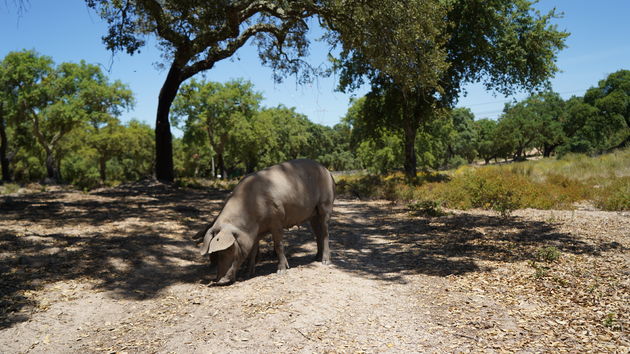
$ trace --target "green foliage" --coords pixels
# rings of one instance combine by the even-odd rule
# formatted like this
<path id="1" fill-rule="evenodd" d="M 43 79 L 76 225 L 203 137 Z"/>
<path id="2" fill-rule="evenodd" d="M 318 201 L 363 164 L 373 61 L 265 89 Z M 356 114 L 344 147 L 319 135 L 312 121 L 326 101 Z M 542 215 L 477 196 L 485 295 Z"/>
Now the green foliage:
<path id="1" fill-rule="evenodd" d="M 61 160 L 61 164 L 64 180 L 82 189 L 91 189 L 103 185 L 115 185 L 121 182 L 138 180 L 151 175 L 154 146 L 153 130 L 146 124 L 133 120 L 123 126 L 116 120 L 112 120 L 109 124 L 96 130 L 90 127 L 81 133 L 76 133 L 66 147 L 70 152 Z"/>
<path id="2" fill-rule="evenodd" d="M 584 102 L 597 108 L 599 112 L 598 116 L 603 118 L 601 123 L 598 125 L 600 129 L 597 134 L 600 139 L 606 143 L 607 147 L 615 147 L 628 146 L 630 142 L 630 70 L 620 70 L 609 75 L 606 79 L 599 82 L 597 87 L 591 88 L 585 93 Z"/>
<path id="3" fill-rule="evenodd" d="M 550 267 L 546 265 L 542 265 L 534 261 L 531 261 L 529 265 L 535 269 L 534 278 L 537 279 L 541 279 L 547 277 L 549 272 L 551 268 Z"/>
<path id="4" fill-rule="evenodd" d="M 500 149 L 498 145 L 500 140 L 496 132 L 497 122 L 494 120 L 486 119 L 482 119 L 475 122 L 475 127 L 478 135 L 477 150 L 480 158 L 482 158 L 487 165 L 490 161 L 490 160 L 498 156 Z"/>
<path id="5" fill-rule="evenodd" d="M 619 316 L 615 313 L 607 313 L 604 317 L 602 321 L 602 324 L 606 327 L 616 331 L 623 331 L 624 327 L 623 322 L 619 320 Z"/>
<path id="6" fill-rule="evenodd" d="M 478 154 L 479 137 L 479 133 L 474 121 L 474 114 L 467 108 L 456 108 L 450 112 L 450 117 L 453 127 L 449 135 L 447 149 L 448 155 L 447 168 L 456 168 L 465 163 L 472 163 Z"/>
<path id="7" fill-rule="evenodd" d="M 557 247 L 553 246 L 547 246 L 538 249 L 534 255 L 534 260 L 531 260 L 529 264 L 535 269 L 534 278 L 539 279 L 544 278 L 548 276 L 551 269 L 550 264 L 556 262 L 561 256 L 561 252 Z M 557 281 L 562 285 L 566 286 L 566 282 L 562 279 L 553 278 Z M 542 262 L 543 264 L 537 263 Z"/>
<path id="8" fill-rule="evenodd" d="M 443 174 L 427 173 L 419 173 L 414 184 L 409 184 L 399 172 L 385 176 L 367 175 L 341 176 L 337 178 L 338 193 L 349 197 L 370 198 L 379 198 L 402 201 L 413 201 L 420 208 L 427 203 L 441 207 L 458 209 L 481 208 L 492 210 L 505 217 L 509 216 L 515 210 L 521 208 L 554 209 L 572 209 L 577 202 L 589 200 L 604 210 L 630 210 L 630 148 L 594 158 L 581 155 L 569 155 L 560 160 L 548 159 L 515 163 L 509 165 L 476 167 L 465 166 Z"/>
<path id="9" fill-rule="evenodd" d="M 310 122 L 307 117 L 290 108 L 281 105 L 271 108 L 260 108 L 262 95 L 254 91 L 252 84 L 242 80 L 233 80 L 224 84 L 194 80 L 183 86 L 173 105 L 174 122 L 184 133 L 182 141 L 175 144 L 177 157 L 183 160 L 175 166 L 179 177 L 214 177 L 220 174 L 223 178 L 241 175 L 287 160 L 305 157 L 318 160 L 331 169 L 354 169 L 359 165 L 350 147 L 349 127 L 343 124 L 330 128 Z"/>
<path id="10" fill-rule="evenodd" d="M 361 142 L 357 149 L 357 157 L 368 170 L 373 173 L 385 173 L 396 168 L 400 168 L 402 164 L 401 138 L 394 134 L 384 132 L 380 139 L 372 139 Z"/>
<path id="11" fill-rule="evenodd" d="M 3 183 L 5 184 L 0 184 L 1 194 L 11 194 L 15 193 L 20 189 L 20 185 L 15 183 Z"/>
<path id="12" fill-rule="evenodd" d="M 442 210 L 439 202 L 432 200 L 420 200 L 422 201 L 417 201 L 409 204 L 408 207 L 412 213 L 419 215 L 433 217 L 439 217 L 448 214 Z"/>
<path id="13" fill-rule="evenodd" d="M 606 186 L 599 191 L 598 191 L 596 199 L 596 205 L 603 210 L 609 210 L 626 211 L 630 210 L 630 176 L 621 177 L 615 178 Z"/>
<path id="14" fill-rule="evenodd" d="M 474 207 L 494 210 L 504 217 L 508 217 L 515 210 L 522 207 L 523 189 L 528 183 L 527 179 L 503 169 L 480 169 L 475 171 L 469 171 L 458 177 L 462 179 L 462 186 L 470 201 L 470 205 Z"/>
<path id="15" fill-rule="evenodd" d="M 365 78 L 369 79 L 373 89 L 367 95 L 364 113 L 359 114 L 354 126 L 359 127 L 364 120 L 367 132 L 376 132 L 380 129 L 386 129 L 402 136 L 405 150 L 404 168 L 408 179 L 415 177 L 417 157 L 415 150 L 416 134 L 422 125 L 440 117 L 443 109 L 448 109 L 455 103 L 463 85 L 470 82 L 484 82 L 487 88 L 508 94 L 518 88 L 533 89 L 543 88 L 558 69 L 554 63 L 558 51 L 564 47 L 564 40 L 569 34 L 558 30 L 550 21 L 558 16 L 552 11 L 544 15 L 534 10 L 530 1 L 490 1 L 414 2 L 389 5 L 385 13 L 373 12 L 366 14 L 357 11 L 356 17 L 364 30 L 359 42 L 348 41 L 336 63 L 340 73 L 340 89 L 356 89 L 363 83 Z M 397 47 L 392 51 L 375 51 L 373 43 L 382 41 Z M 395 25 L 391 31 L 384 31 L 378 20 L 384 20 Z M 438 157 L 428 152 L 420 153 L 425 161 Z M 473 159 L 472 154 L 464 157 L 469 161 Z M 364 18 L 370 23 L 361 23 Z"/>
<path id="16" fill-rule="evenodd" d="M 92 150 L 92 155 L 78 154 L 73 154 L 62 160 L 62 168 L 64 172 L 64 178 L 65 180 L 83 190 L 93 188 L 100 185 L 101 181 L 98 168 L 95 162 L 96 156 Z"/>
<path id="17" fill-rule="evenodd" d="M 118 81 L 110 83 L 99 67 L 82 62 L 78 63 L 62 63 L 54 67 L 51 58 L 40 55 L 33 51 L 10 52 L 2 62 L 3 77 L 0 89 L 3 106 L 7 103 L 8 121 L 14 135 L 22 135 L 22 137 L 12 136 L 20 141 L 33 140 L 40 146 L 36 148 L 30 143 L 25 143 L 34 155 L 42 158 L 46 168 L 47 178 L 59 181 L 62 176 L 60 169 L 61 161 L 69 150 L 63 147 L 69 145 L 67 137 L 70 133 L 88 126 L 98 129 L 99 125 L 103 124 L 121 114 L 122 110 L 131 107 L 133 100 L 131 91 L 124 85 Z"/>
<path id="18" fill-rule="evenodd" d="M 535 256 L 538 261 L 544 262 L 548 262 L 548 263 L 557 261 L 560 257 L 561 256 L 561 252 L 556 247 L 552 246 L 546 246 L 548 247 L 543 247 L 541 248 L 537 251 Z"/>

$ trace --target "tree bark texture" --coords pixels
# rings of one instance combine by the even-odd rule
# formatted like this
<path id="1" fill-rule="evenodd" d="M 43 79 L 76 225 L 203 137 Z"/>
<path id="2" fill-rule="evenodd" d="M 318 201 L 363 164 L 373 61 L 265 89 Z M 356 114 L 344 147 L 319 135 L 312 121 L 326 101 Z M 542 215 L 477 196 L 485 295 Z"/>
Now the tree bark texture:
<path id="1" fill-rule="evenodd" d="M 156 147 L 155 176 L 157 180 L 164 182 L 173 182 L 174 178 L 172 142 L 172 136 L 170 127 L 169 114 L 172 103 L 182 82 L 181 71 L 174 63 L 169 71 L 166 79 L 160 91 L 158 105 L 155 129 L 155 149 Z"/>
<path id="2" fill-rule="evenodd" d="M 415 143 L 417 132 L 417 117 L 415 117 L 415 110 L 409 109 L 409 102 L 405 99 L 404 118 L 404 155 L 405 159 L 404 164 L 404 169 L 406 177 L 411 181 L 415 179 L 417 163 L 415 151 Z"/>
<path id="3" fill-rule="evenodd" d="M 2 182 L 9 182 L 12 180 L 10 172 L 9 160 L 7 156 L 8 142 L 6 131 L 6 125 L 4 117 L 3 105 L 0 102 L 0 160 L 2 176 Z"/>

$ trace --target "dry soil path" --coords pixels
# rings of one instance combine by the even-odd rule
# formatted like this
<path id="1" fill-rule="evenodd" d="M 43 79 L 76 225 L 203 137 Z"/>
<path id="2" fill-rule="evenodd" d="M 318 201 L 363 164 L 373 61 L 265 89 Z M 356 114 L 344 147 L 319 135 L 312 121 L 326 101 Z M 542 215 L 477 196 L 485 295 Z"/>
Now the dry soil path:
<path id="1" fill-rule="evenodd" d="M 383 201 L 337 200 L 331 227 L 333 266 L 312 262 L 316 246 L 307 228 L 290 229 L 285 238 L 291 271 L 284 275 L 275 275 L 275 256 L 269 244 L 262 245 L 262 261 L 255 276 L 226 287 L 206 287 L 213 275 L 190 238 L 221 206 L 225 193 L 180 189 L 149 183 L 87 193 L 59 190 L 16 195 L 0 198 L 0 259 L 2 307 L 0 322 L 0 352 L 111 352 L 209 353 L 214 352 L 453 352 L 628 351 L 629 270 L 629 214 L 592 211 L 519 211 L 512 219 L 503 219 L 485 211 L 453 212 L 440 218 L 410 215 L 404 207 Z M 544 253 L 547 249 L 557 253 L 557 259 Z"/>

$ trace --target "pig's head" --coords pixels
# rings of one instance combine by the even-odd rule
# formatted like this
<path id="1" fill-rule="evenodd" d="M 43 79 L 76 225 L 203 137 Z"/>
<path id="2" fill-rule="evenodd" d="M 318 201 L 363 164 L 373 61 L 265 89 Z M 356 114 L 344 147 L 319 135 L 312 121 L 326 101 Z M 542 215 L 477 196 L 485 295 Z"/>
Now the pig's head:
<path id="1" fill-rule="evenodd" d="M 200 251 L 202 255 L 210 255 L 211 261 L 217 265 L 217 275 L 216 280 L 218 285 L 225 285 L 233 283 L 236 279 L 236 274 L 239 267 L 246 257 L 247 253 L 243 249 L 242 240 L 245 238 L 241 236 L 242 232 L 232 225 L 215 225 L 206 231 L 203 243 Z"/>

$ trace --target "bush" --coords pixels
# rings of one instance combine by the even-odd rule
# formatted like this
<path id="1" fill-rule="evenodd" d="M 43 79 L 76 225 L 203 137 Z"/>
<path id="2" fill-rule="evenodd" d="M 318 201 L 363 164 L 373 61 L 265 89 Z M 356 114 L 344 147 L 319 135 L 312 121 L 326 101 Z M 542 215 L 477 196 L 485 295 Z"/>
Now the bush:
<path id="1" fill-rule="evenodd" d="M 522 176 L 513 173 L 505 169 L 481 169 L 472 174 L 465 176 L 467 180 L 465 186 L 471 199 L 471 206 L 476 207 L 494 210 L 504 217 L 508 216 L 516 209 L 522 206 L 523 192 L 523 188 L 527 188 L 530 182 Z"/>
<path id="2" fill-rule="evenodd" d="M 447 214 L 441 209 L 440 203 L 434 200 L 421 200 L 416 202 L 408 204 L 408 208 L 415 214 L 422 215 L 432 217 L 439 217 Z"/>
<path id="3" fill-rule="evenodd" d="M 20 185 L 13 183 L 3 183 L 5 184 L 0 184 L 0 189 L 1 193 L 0 194 L 12 194 L 18 192 L 20 188 Z"/>
<path id="4" fill-rule="evenodd" d="M 616 211 L 623 211 L 630 210 L 630 176 L 615 178 L 609 185 L 603 188 L 596 198 L 596 205 L 603 210 Z"/>
<path id="5" fill-rule="evenodd" d="M 517 163 L 500 166 L 485 166 L 481 167 L 463 166 L 457 169 L 441 173 L 419 173 L 413 184 L 407 183 L 402 173 L 396 173 L 385 176 L 347 176 L 338 178 L 337 193 L 362 198 L 382 198 L 401 201 L 430 200 L 444 207 L 458 209 L 481 208 L 493 210 L 503 216 L 509 216 L 515 209 L 522 208 L 551 209 L 572 209 L 575 203 L 584 200 L 593 200 L 597 206 L 605 210 L 630 210 L 630 155 L 630 148 L 594 158 L 583 155 L 570 154 L 559 160 L 547 159 Z"/>
<path id="6" fill-rule="evenodd" d="M 545 262 L 554 262 L 558 260 L 560 258 L 561 254 L 559 250 L 556 247 L 552 246 L 547 246 L 549 247 L 544 247 L 539 249 L 536 254 L 536 258 L 538 261 Z"/>
<path id="7" fill-rule="evenodd" d="M 95 188 L 100 185 L 100 174 L 92 159 L 87 156 L 79 154 L 74 154 L 63 160 L 62 161 L 61 171 L 63 175 L 63 180 L 83 190 Z"/>

